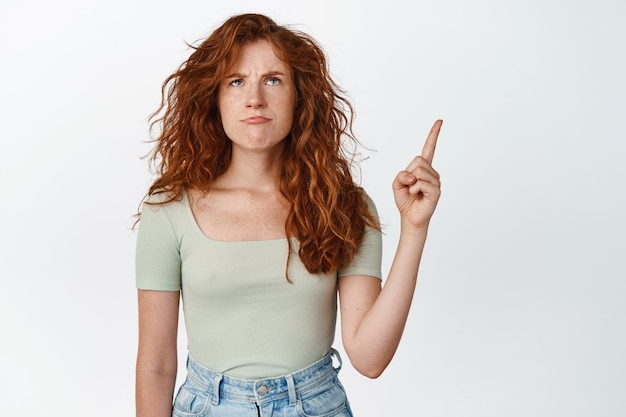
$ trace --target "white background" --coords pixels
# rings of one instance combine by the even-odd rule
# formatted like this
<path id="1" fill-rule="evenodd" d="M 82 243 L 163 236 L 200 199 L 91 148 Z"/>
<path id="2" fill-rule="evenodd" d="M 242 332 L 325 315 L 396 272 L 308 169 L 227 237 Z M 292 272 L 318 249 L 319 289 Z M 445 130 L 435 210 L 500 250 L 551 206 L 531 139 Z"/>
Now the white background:
<path id="1" fill-rule="evenodd" d="M 452 0 L 360 2 L 356 1 L 139 1 L 3 1 L 0 6 L 0 180 L 0 278 L 0 415 L 132 416 L 136 335 L 133 214 L 151 179 L 146 160 L 147 118 L 160 100 L 160 83 L 191 53 L 185 44 L 205 36 L 232 13 L 259 11 L 313 35 L 327 51 L 333 75 L 356 104 L 355 131 L 368 150 L 363 150 L 362 182 L 377 203 L 385 227 L 384 268 L 388 270 L 397 237 L 398 221 L 390 190 L 391 179 L 419 150 L 434 119 L 445 119 L 434 163 L 443 178 L 443 195 L 434 218 L 411 314 L 397 356 L 381 378 L 372 381 L 360 376 L 346 364 L 342 373 L 356 416 L 626 416 L 626 243 L 625 153 L 626 146 L 626 4 L 622 1 L 468 1 Z M 184 357 L 184 332 L 181 336 L 181 362 Z"/>

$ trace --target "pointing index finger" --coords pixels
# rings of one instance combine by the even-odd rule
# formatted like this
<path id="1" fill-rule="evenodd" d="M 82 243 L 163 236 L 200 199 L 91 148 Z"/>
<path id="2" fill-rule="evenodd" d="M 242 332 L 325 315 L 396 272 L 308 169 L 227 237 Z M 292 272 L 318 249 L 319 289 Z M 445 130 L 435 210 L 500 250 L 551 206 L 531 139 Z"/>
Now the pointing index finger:
<path id="1" fill-rule="evenodd" d="M 421 156 L 429 162 L 427 163 L 432 163 L 436 146 L 437 140 L 443 122 L 441 119 L 437 119 L 431 129 L 423 147 Z"/>

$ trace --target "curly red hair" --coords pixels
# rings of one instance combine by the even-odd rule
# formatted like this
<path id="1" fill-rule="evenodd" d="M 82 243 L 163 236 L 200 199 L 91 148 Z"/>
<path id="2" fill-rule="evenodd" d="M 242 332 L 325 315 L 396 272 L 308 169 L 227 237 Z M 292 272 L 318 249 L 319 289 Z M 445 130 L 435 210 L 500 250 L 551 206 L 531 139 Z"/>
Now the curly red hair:
<path id="1" fill-rule="evenodd" d="M 219 85 L 237 59 L 243 44 L 259 40 L 269 41 L 275 52 L 292 70 L 297 97 L 293 126 L 287 138 L 280 168 L 280 190 L 290 204 L 285 226 L 286 235 L 297 239 L 300 244 L 298 255 L 309 273 L 332 272 L 353 259 L 368 226 L 381 230 L 377 218 L 370 212 L 362 189 L 355 184 L 351 172 L 351 161 L 346 150 L 344 140 L 356 145 L 357 141 L 352 132 L 353 108 L 329 75 L 325 55 L 320 46 L 307 34 L 278 25 L 270 18 L 257 14 L 244 14 L 229 18 L 198 46 L 193 46 L 194 52 L 162 85 L 162 104 L 151 117 L 151 131 L 157 124 L 161 129 L 150 159 L 156 168 L 157 178 L 149 189 L 148 195 L 167 193 L 168 198 L 162 203 L 180 199 L 187 188 L 209 190 L 213 181 L 226 170 L 230 162 L 231 143 L 224 131 L 218 109 Z"/>

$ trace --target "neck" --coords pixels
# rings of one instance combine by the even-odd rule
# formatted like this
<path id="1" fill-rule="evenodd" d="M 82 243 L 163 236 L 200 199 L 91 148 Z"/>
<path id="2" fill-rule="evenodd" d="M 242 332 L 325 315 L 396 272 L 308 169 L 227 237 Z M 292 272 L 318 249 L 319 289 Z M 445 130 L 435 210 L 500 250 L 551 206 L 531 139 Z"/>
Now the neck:
<path id="1" fill-rule="evenodd" d="M 272 191 L 278 189 L 279 181 L 279 177 L 280 155 L 270 155 L 262 153 L 246 153 L 238 152 L 233 154 L 228 168 L 220 178 L 224 183 L 229 183 L 232 187 L 253 189 L 259 191 Z"/>

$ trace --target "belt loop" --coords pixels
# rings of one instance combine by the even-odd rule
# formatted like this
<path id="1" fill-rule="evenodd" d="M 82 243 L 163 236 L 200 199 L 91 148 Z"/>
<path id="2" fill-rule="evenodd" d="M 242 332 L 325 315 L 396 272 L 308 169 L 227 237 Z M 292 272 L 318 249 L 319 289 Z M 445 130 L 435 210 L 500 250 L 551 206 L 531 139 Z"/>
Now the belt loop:
<path id="1" fill-rule="evenodd" d="M 213 385 L 213 394 L 212 403 L 215 407 L 219 404 L 220 396 L 220 385 L 223 377 L 224 376 L 220 373 L 215 376 L 215 377 Z"/>
<path id="2" fill-rule="evenodd" d="M 289 398 L 290 402 L 289 403 L 290 406 L 295 406 L 296 404 L 296 396 L 295 385 L 293 377 L 291 374 L 290 374 L 285 377 L 287 381 Z"/>
<path id="3" fill-rule="evenodd" d="M 330 352 L 331 358 L 331 363 L 332 361 L 332 356 L 333 358 L 334 356 L 338 363 L 338 367 L 334 368 L 334 364 L 333 367 L 338 373 L 341 370 L 342 366 L 342 359 L 338 351 L 333 348 L 332 347 Z"/>

